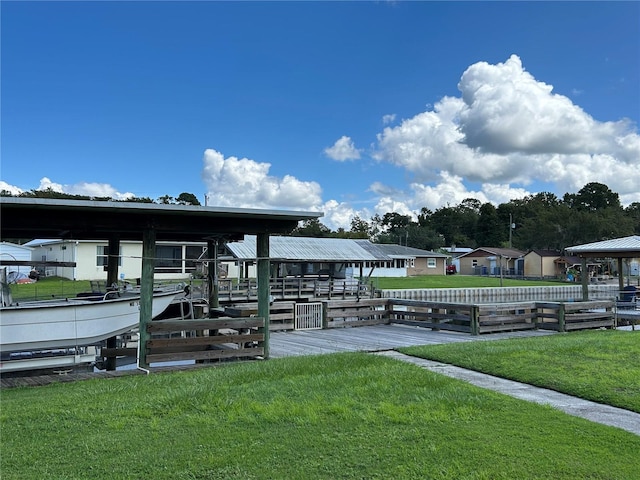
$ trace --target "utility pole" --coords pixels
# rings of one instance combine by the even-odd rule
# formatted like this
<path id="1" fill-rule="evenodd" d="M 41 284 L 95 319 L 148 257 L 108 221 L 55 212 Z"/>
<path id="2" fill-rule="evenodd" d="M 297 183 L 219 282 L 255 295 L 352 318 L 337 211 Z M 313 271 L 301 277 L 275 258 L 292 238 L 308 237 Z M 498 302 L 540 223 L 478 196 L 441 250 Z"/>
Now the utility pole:
<path id="1" fill-rule="evenodd" d="M 515 225 L 513 222 L 512 214 L 510 212 L 509 217 L 509 248 L 512 248 L 512 232 L 515 227 Z"/>

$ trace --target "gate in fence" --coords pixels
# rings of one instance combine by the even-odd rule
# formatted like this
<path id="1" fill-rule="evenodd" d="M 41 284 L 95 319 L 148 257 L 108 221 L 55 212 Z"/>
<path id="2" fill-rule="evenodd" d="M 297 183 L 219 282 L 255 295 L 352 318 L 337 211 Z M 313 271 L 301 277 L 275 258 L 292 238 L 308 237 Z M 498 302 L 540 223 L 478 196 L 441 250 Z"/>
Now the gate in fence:
<path id="1" fill-rule="evenodd" d="M 311 302 L 307 303 L 296 303 L 295 308 L 295 330 L 305 330 L 322 329 L 322 324 L 323 310 L 321 302 Z"/>

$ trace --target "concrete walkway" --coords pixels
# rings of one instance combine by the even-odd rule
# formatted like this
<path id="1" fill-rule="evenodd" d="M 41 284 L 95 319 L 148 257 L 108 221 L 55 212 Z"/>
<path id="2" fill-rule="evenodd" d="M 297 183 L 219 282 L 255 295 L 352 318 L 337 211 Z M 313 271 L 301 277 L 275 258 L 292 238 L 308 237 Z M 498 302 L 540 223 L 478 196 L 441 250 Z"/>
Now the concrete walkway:
<path id="1" fill-rule="evenodd" d="M 428 370 L 468 382 L 479 387 L 499 392 L 519 399 L 542 404 L 550 405 L 568 414 L 599 423 L 619 428 L 640 436 L 640 414 L 626 410 L 577 398 L 551 390 L 520 383 L 439 362 L 413 357 L 389 350 L 375 353 L 375 354 L 392 358 L 417 365 Z"/>

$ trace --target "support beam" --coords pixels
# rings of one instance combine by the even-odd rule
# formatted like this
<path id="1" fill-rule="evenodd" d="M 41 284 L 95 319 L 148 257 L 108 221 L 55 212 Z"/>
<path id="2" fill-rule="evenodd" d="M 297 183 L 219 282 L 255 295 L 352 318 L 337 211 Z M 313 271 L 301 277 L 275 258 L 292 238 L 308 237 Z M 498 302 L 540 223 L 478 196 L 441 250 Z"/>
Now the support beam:
<path id="1" fill-rule="evenodd" d="M 114 284 L 117 284 L 118 280 L 118 268 L 120 249 L 120 243 L 119 238 L 115 237 L 110 237 L 108 241 L 107 256 L 107 288 Z"/>
<path id="2" fill-rule="evenodd" d="M 207 240 L 207 250 L 209 259 L 207 276 L 209 289 L 209 317 L 213 318 L 214 315 L 213 310 L 219 308 L 219 285 L 217 272 L 218 268 L 217 261 L 217 240 Z"/>
<path id="3" fill-rule="evenodd" d="M 151 322 L 152 318 L 153 285 L 154 281 L 154 272 L 156 252 L 156 231 L 152 228 L 148 228 L 143 232 L 142 253 L 142 265 L 140 295 L 140 310 L 138 367 L 145 369 L 149 368 L 146 358 L 146 344 L 149 339 L 149 334 L 147 330 L 147 325 Z"/>
<path id="4" fill-rule="evenodd" d="M 269 289 L 270 281 L 269 234 L 263 233 L 257 235 L 256 245 L 257 267 L 258 303 L 258 316 L 264 318 L 264 339 L 263 346 L 265 359 L 269 359 L 269 330 L 270 326 L 269 317 L 269 300 L 270 294 Z"/>
<path id="5" fill-rule="evenodd" d="M 621 298 L 622 292 L 624 289 L 625 283 L 624 279 L 623 266 L 623 258 L 618 256 L 617 261 L 618 277 L 619 289 L 618 298 Z"/>
<path id="6" fill-rule="evenodd" d="M 108 291 L 110 287 L 118 282 L 118 266 L 120 258 L 120 243 L 119 238 L 113 236 L 108 239 L 107 260 L 107 277 L 106 286 Z M 116 356 L 112 357 L 107 357 L 105 367 L 107 371 L 116 371 Z M 116 348 L 117 344 L 117 340 L 115 336 L 107 339 L 106 344 L 107 348 Z"/>
<path id="7" fill-rule="evenodd" d="M 582 296 L 582 301 L 588 301 L 588 296 L 589 274 L 587 264 L 587 257 L 581 257 L 581 274 Z"/>

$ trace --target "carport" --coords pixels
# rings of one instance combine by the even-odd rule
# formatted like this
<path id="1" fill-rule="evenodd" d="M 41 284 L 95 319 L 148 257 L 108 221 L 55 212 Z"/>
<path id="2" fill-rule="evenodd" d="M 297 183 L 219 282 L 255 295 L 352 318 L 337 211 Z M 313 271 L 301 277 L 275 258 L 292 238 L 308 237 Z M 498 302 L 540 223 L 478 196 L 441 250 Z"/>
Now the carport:
<path id="1" fill-rule="evenodd" d="M 565 250 L 570 254 L 580 257 L 581 261 L 581 272 L 587 272 L 587 258 L 613 258 L 617 259 L 619 287 L 620 293 L 624 289 L 623 260 L 640 257 L 640 235 L 631 236 L 569 247 Z M 581 275 L 582 284 L 583 300 L 588 300 L 588 284 L 589 282 L 588 275 Z"/>
<path id="2" fill-rule="evenodd" d="M 1 221 L 0 238 L 7 239 L 60 238 L 78 240 L 108 240 L 107 284 L 116 283 L 120 240 L 142 241 L 142 265 L 140 311 L 140 342 L 147 340 L 147 326 L 151 321 L 156 241 L 207 242 L 209 252 L 214 252 L 217 242 L 242 239 L 245 234 L 254 234 L 257 238 L 256 246 L 258 293 L 258 316 L 265 318 L 264 345 L 265 358 L 269 357 L 269 238 L 271 234 L 289 234 L 301 221 L 319 218 L 323 213 L 310 212 L 154 204 L 149 203 L 70 200 L 18 197 L 1 197 L 0 202 Z M 215 268 L 214 261 L 209 261 L 209 281 L 214 285 Z M 140 349 L 139 367 L 148 368 L 144 349 Z"/>

